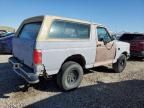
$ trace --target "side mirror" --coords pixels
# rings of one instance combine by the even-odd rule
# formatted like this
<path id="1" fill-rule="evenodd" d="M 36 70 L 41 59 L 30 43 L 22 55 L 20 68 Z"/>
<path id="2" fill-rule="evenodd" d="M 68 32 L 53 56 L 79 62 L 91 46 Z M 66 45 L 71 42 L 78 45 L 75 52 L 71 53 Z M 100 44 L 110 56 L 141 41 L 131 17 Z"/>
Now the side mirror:
<path id="1" fill-rule="evenodd" d="M 104 45 L 105 45 L 111 41 L 109 38 L 105 37 L 103 39 Z"/>
<path id="2" fill-rule="evenodd" d="M 117 40 L 117 36 L 116 35 L 112 35 L 110 36 L 114 39 L 112 40 Z"/>

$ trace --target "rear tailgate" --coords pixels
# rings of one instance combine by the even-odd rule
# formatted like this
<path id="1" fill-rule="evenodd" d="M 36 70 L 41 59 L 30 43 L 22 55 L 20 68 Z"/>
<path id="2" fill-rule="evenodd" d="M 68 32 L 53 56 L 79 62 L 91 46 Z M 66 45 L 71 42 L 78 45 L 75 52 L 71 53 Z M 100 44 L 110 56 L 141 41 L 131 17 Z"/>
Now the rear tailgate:
<path id="1" fill-rule="evenodd" d="M 41 26 L 41 22 L 32 22 L 34 23 L 30 23 L 23 25 L 22 29 L 21 29 L 19 34 L 18 34 L 17 38 L 14 38 L 13 41 L 13 55 L 23 63 L 28 66 L 31 67 L 33 66 L 33 51 L 35 47 L 35 44 L 37 37 L 38 34 Z"/>
<path id="2" fill-rule="evenodd" d="M 34 41 L 21 39 L 19 38 L 14 38 L 13 41 L 13 55 L 17 58 L 23 63 L 31 67 L 32 67 L 33 59 L 33 53 L 34 45 Z"/>

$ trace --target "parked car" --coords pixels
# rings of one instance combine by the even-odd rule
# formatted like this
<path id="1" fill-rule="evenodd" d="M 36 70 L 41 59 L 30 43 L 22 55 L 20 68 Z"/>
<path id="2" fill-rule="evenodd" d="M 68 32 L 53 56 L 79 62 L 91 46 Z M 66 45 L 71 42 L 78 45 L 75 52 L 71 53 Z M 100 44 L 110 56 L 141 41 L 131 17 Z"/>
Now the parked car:
<path id="1" fill-rule="evenodd" d="M 0 54 L 6 53 L 11 54 L 12 52 L 12 40 L 15 35 L 15 33 L 7 33 L 0 36 Z"/>
<path id="2" fill-rule="evenodd" d="M 8 32 L 4 30 L 0 30 L 0 36 L 6 33 Z"/>
<path id="3" fill-rule="evenodd" d="M 141 33 L 137 34 L 139 33 L 126 33 L 122 35 L 119 40 L 122 41 L 131 43 L 130 44 L 130 50 L 131 56 L 136 57 L 140 57 L 144 58 L 144 34 L 139 34 Z"/>
<path id="4" fill-rule="evenodd" d="M 85 21 L 74 19 L 60 17 L 50 16 L 38 16 L 40 17 L 35 17 L 24 20 L 24 21 L 19 28 L 16 34 L 17 38 L 13 38 L 13 57 L 9 58 L 9 62 L 13 65 L 13 70 L 19 75 L 25 79 L 28 83 L 33 84 L 39 82 L 39 76 L 45 76 L 47 77 L 53 75 L 57 75 L 57 83 L 61 89 L 66 90 L 70 90 L 78 87 L 83 77 L 84 69 L 92 68 L 98 66 L 109 64 L 113 64 L 113 68 L 115 72 L 122 72 L 126 66 L 126 62 L 129 55 L 129 49 L 130 45 L 124 42 L 120 42 L 116 40 L 109 34 L 108 30 L 104 26 Z"/>

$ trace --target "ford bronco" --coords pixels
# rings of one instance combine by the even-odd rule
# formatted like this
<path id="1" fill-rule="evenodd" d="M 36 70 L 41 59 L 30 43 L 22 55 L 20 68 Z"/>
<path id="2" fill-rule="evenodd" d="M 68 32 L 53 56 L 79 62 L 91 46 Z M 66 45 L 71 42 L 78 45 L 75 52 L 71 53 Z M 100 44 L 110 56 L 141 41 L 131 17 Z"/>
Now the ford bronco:
<path id="1" fill-rule="evenodd" d="M 33 84 L 39 82 L 39 76 L 48 76 L 57 75 L 57 83 L 60 88 L 64 90 L 70 90 L 78 87 L 83 77 L 84 69 L 88 69 L 94 67 L 108 64 L 112 64 L 113 68 L 115 72 L 122 72 L 126 66 L 126 62 L 129 55 L 130 46 L 128 43 L 115 40 L 109 33 L 106 27 L 102 25 L 86 21 L 68 18 L 53 16 L 37 16 L 39 17 L 34 17 L 24 20 L 17 31 L 16 36 L 13 40 L 13 57 L 9 58 L 9 62 L 13 65 L 13 70 L 19 75 L 25 79 L 28 83 Z"/>

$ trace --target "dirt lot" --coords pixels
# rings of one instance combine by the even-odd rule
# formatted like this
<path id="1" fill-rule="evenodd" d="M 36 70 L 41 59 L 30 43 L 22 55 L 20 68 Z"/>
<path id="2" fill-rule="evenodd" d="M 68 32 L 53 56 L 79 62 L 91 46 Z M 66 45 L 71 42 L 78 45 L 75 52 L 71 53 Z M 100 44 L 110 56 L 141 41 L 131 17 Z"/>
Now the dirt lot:
<path id="1" fill-rule="evenodd" d="M 45 107 L 68 108 L 75 108 L 79 107 L 88 108 L 92 107 L 95 108 L 144 108 L 144 61 L 140 60 L 130 60 L 124 72 L 119 74 L 120 73 L 115 73 L 111 70 L 110 66 L 109 68 L 105 67 L 99 67 L 86 72 L 80 87 L 78 89 L 68 92 L 64 92 L 60 91 L 56 84 L 56 82 L 54 78 L 52 78 L 48 80 L 43 80 L 38 84 L 28 88 L 28 90 L 24 89 L 22 86 L 26 83 L 23 79 L 18 76 L 13 72 L 12 73 L 11 67 L 8 63 L 8 57 L 10 56 L 5 56 L 1 55 L 0 58 L 0 108 L 7 108 L 27 107 L 25 108 L 34 107 Z"/>

